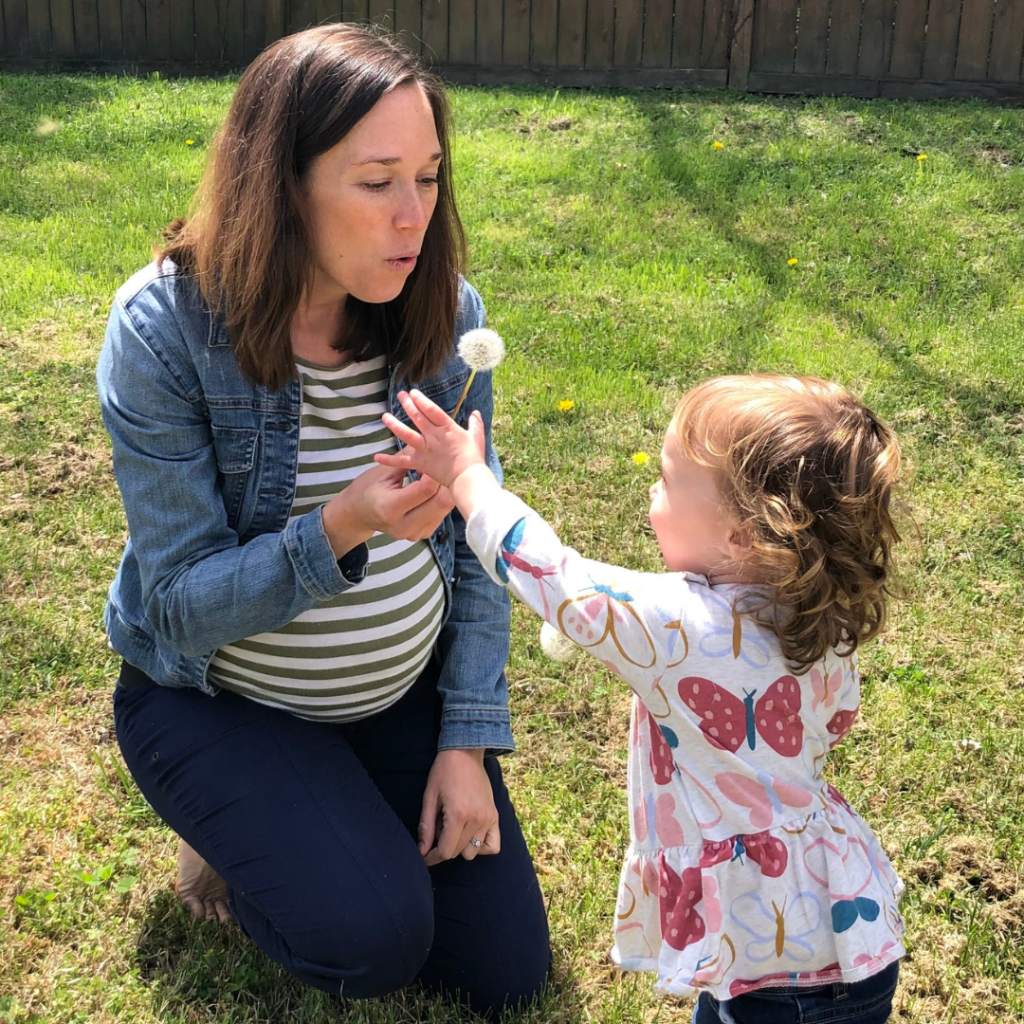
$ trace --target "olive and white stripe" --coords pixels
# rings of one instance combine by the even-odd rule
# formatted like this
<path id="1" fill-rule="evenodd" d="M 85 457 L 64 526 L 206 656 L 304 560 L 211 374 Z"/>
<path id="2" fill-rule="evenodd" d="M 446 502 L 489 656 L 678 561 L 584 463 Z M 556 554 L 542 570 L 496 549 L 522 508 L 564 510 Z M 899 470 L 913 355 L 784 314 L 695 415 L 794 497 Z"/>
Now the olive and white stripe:
<path id="1" fill-rule="evenodd" d="M 217 651 L 209 668 L 210 679 L 227 689 L 308 718 L 350 721 L 378 712 L 398 699 L 417 678 L 429 658 L 442 621 L 444 600 L 443 581 L 426 542 L 401 541 L 378 533 L 368 541 L 370 559 L 364 582 L 299 616 L 276 631 L 241 640 Z M 389 396 L 386 360 L 382 357 L 329 369 L 297 359 L 302 385 L 302 402 L 298 472 L 291 517 L 308 513 L 340 492 L 362 472 L 374 466 L 373 454 L 397 449 L 394 437 L 381 423 Z"/>

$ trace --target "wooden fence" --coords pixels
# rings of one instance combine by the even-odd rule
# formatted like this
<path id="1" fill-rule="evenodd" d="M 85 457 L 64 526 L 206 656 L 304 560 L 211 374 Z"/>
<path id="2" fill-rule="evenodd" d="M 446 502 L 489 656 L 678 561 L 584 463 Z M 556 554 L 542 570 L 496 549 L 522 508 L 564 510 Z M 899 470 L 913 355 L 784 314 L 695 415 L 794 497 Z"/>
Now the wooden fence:
<path id="1" fill-rule="evenodd" d="M 466 83 L 530 82 L 557 85 L 652 87 L 728 86 L 749 91 L 903 97 L 978 96 L 1019 103 L 1024 97 L 1021 75 L 1024 49 L 1024 0 L 0 0 L 0 69 L 163 71 L 169 74 L 212 72 L 244 66 L 267 44 L 287 33 L 326 20 L 374 21 L 400 33 L 451 81 Z"/>

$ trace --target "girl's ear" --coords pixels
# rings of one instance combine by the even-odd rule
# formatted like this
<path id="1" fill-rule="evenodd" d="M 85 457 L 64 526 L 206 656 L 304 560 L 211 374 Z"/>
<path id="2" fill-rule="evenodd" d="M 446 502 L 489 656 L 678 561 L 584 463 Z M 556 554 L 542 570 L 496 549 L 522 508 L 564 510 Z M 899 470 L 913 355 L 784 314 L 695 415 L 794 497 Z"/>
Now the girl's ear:
<path id="1" fill-rule="evenodd" d="M 751 531 L 746 527 L 735 525 L 728 532 L 725 547 L 725 552 L 730 560 L 737 562 L 747 561 L 753 553 L 753 537 Z"/>

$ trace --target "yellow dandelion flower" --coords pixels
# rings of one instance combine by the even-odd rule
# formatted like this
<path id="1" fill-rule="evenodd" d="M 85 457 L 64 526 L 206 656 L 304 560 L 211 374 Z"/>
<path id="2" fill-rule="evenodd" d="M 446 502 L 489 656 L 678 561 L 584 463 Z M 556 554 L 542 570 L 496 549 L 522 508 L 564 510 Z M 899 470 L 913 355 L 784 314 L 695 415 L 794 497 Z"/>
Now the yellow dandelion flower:
<path id="1" fill-rule="evenodd" d="M 187 139 L 186 138 L 185 143 L 187 146 L 191 146 L 195 144 L 193 139 Z"/>
<path id="2" fill-rule="evenodd" d="M 713 147 L 715 150 L 724 148 L 724 144 L 720 141 L 716 140 L 713 143 Z"/>
<path id="3" fill-rule="evenodd" d="M 574 407 L 574 401 L 570 400 L 562 400 L 558 402 L 558 406 L 559 411 L 566 412 L 571 411 Z"/>
<path id="4" fill-rule="evenodd" d="M 928 159 L 927 155 L 922 153 L 918 155 L 916 159 L 919 161 L 924 161 Z"/>
<path id="5" fill-rule="evenodd" d="M 786 261 L 788 266 L 793 266 L 797 265 L 799 261 L 798 258 L 790 258 Z"/>
<path id="6" fill-rule="evenodd" d="M 649 460 L 649 456 L 643 452 L 637 452 L 632 455 L 632 462 L 638 466 L 644 466 Z"/>

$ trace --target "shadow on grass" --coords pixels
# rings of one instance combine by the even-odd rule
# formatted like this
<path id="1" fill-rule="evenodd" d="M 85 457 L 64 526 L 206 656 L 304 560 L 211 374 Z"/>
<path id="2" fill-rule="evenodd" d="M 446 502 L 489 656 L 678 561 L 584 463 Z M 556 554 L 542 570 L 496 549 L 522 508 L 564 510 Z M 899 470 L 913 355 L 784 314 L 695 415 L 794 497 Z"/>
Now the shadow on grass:
<path id="1" fill-rule="evenodd" d="M 735 115 L 736 97 L 668 94 L 656 97 L 640 94 L 634 101 L 636 113 L 646 125 L 646 143 L 664 183 L 679 202 L 690 205 L 735 254 L 737 263 L 761 279 L 765 296 L 739 332 L 725 346 L 729 365 L 726 372 L 745 373 L 758 363 L 758 350 L 772 321 L 773 307 L 794 297 L 796 287 L 775 243 L 752 238 L 742 224 L 757 200 L 759 182 L 769 175 L 786 180 L 783 187 L 799 199 L 800 191 L 814 187 L 784 160 L 769 167 L 739 154 L 721 153 L 710 168 L 693 157 L 696 149 L 709 147 L 707 119 L 679 117 L 675 108 L 684 103 L 706 114 L 709 109 Z M 851 335 L 870 342 L 897 382 L 896 393 L 888 398 L 895 412 L 897 403 L 929 404 L 936 416 L 935 428 L 1000 459 L 1007 474 L 1024 477 L 1024 462 L 1018 447 L 992 426 L 992 417 L 1021 417 L 1024 412 L 1024 388 L 1021 381 L 990 378 L 975 385 L 927 365 L 927 353 L 890 335 L 878 314 L 858 308 L 858 302 L 837 302 L 824 291 L 800 290 L 799 302 L 813 316 L 828 317 L 840 323 Z M 823 160 L 822 178 L 836 175 L 829 159 L 867 176 L 878 159 L 877 151 L 845 148 L 842 154 Z M 761 107 L 777 114 L 781 102 L 794 117 L 820 101 L 743 98 L 753 121 Z M 955 112 L 971 123 L 975 135 L 983 136 L 992 111 L 972 103 Z M 908 275 L 883 282 L 890 292 L 920 291 L 920 281 Z M 849 100 L 850 117 L 873 114 L 880 122 L 883 110 L 872 111 L 861 101 Z M 884 152 L 900 151 L 902 137 L 894 127 L 892 138 L 882 140 Z M 905 121 L 916 124 L 914 104 L 900 106 Z M 993 300 L 1006 299 L 1005 293 L 990 295 Z"/>
<path id="2" fill-rule="evenodd" d="M 414 986 L 388 997 L 359 1002 L 315 990 L 294 979 L 246 938 L 236 926 L 193 921 L 172 892 L 166 890 L 152 898 L 137 941 L 135 960 L 140 979 L 152 990 L 155 1013 L 168 1022 L 211 1019 L 226 1024 L 238 1021 L 293 1021 L 297 1024 L 326 1024 L 333 1021 L 366 1024 L 468 1024 L 485 1020 L 450 1000 L 425 993 Z M 539 1003 L 520 1012 L 507 1012 L 501 1019 L 509 1024 L 542 1024 L 572 1016 L 564 1008 L 582 1005 L 575 980 L 567 976 L 556 955 L 550 986 Z"/>

